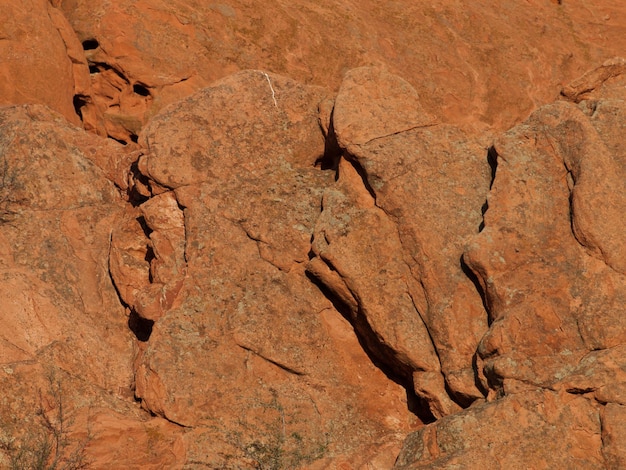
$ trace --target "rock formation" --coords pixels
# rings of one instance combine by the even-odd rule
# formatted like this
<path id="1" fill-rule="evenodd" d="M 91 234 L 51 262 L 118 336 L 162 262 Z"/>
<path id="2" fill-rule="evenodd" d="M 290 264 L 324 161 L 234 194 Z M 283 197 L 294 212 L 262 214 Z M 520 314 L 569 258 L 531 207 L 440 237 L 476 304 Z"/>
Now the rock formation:
<path id="1" fill-rule="evenodd" d="M 310 468 L 314 469 L 565 468 L 622 468 L 626 463 L 626 323 L 621 307 L 626 296 L 624 223 L 626 166 L 620 138 L 626 113 L 626 61 L 613 58 L 622 47 L 626 9 L 601 2 L 530 2 L 526 5 L 434 2 L 304 2 L 199 4 L 195 2 L 43 0 L 0 1 L 0 289 L 2 297 L 0 340 L 0 468 L 28 468 L 41 460 L 51 468 Z"/>

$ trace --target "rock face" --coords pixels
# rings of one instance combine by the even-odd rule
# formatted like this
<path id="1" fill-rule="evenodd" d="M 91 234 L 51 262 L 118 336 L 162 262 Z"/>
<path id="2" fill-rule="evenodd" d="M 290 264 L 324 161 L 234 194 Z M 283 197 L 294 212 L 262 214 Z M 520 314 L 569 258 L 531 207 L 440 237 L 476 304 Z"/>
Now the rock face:
<path id="1" fill-rule="evenodd" d="M 566 468 L 623 468 L 626 464 L 626 324 L 622 309 L 626 296 L 624 228 L 626 165 L 621 143 L 626 112 L 626 61 L 610 57 L 623 43 L 624 7 L 573 1 L 494 6 L 476 2 L 451 8 L 449 2 L 339 2 L 304 2 L 197 4 L 192 1 L 29 1 L 0 7 L 0 266 L 0 387 L 0 468 L 32 468 L 38 460 L 53 468 L 309 468 L 313 469 Z"/>
<path id="2" fill-rule="evenodd" d="M 75 454 L 76 449 L 106 449 L 113 428 L 122 436 L 115 437 L 120 441 L 148 442 L 150 429 L 158 429 L 170 441 L 176 440 L 169 423 L 156 422 L 143 414 L 131 401 L 134 385 L 132 366 L 134 346 L 124 313 L 109 276 L 107 262 L 112 227 L 118 225 L 124 204 L 117 189 L 94 162 L 108 158 L 122 160 L 124 151 L 118 144 L 101 140 L 69 125 L 61 116 L 40 105 L 0 108 L 0 153 L 2 165 L 2 185 L 0 189 L 1 247 L 2 331 L 0 335 L 1 380 L 4 397 L 0 406 L 2 423 L 2 446 L 18 468 L 31 468 L 46 441 L 61 448 L 50 457 L 66 464 L 91 463 L 96 467 L 109 462 L 115 453 L 100 456 L 98 451 Z M 139 456 L 131 452 L 120 452 L 114 465 L 162 465 L 166 462 L 182 462 L 185 449 L 158 444 L 151 455 Z"/>
<path id="3" fill-rule="evenodd" d="M 342 150 L 338 184 L 325 193 L 322 212 L 316 228 L 310 272 L 346 303 L 354 322 L 372 349 L 380 350 L 381 361 L 387 362 L 414 387 L 415 393 L 426 401 L 433 416 L 440 417 L 458 409 L 448 394 L 463 403 L 482 396 L 475 386 L 472 358 L 479 340 L 488 325 L 480 297 L 470 279 L 463 273 L 460 259 L 469 236 L 477 233 L 481 218 L 480 209 L 489 187 L 490 173 L 484 150 L 455 127 L 435 124 L 420 108 L 415 91 L 403 80 L 377 70 L 362 67 L 347 74 L 336 99 L 331 127 Z"/>
<path id="4" fill-rule="evenodd" d="M 474 238 L 463 259 L 476 275 L 484 293 L 490 324 L 478 347 L 479 367 L 484 387 L 489 389 L 488 402 L 428 426 L 409 437 L 395 468 L 453 468 L 460 463 L 478 467 L 480 462 L 488 462 L 495 468 L 619 468 L 623 463 L 618 422 L 624 404 L 622 371 L 625 331 L 620 306 L 624 294 L 623 243 L 620 228 L 624 189 L 624 154 L 617 142 L 626 103 L 615 95 L 623 85 L 622 60 L 609 62 L 566 89 L 566 95 L 583 98 L 576 104 L 564 101 L 543 107 L 496 141 L 492 151 L 497 157 L 497 169 L 484 219 L 485 228 Z M 570 91 L 586 81 L 585 97 Z M 500 429 L 503 422 L 513 433 Z M 571 429 L 583 430 L 583 434 L 573 433 Z"/>
<path id="5" fill-rule="evenodd" d="M 540 105 L 553 100 L 564 85 L 607 58 L 620 54 L 626 44 L 621 28 L 626 20 L 626 9 L 614 2 L 594 1 L 592 7 L 584 0 L 523 2 L 515 5 L 478 1 L 464 1 L 452 6 L 448 0 L 425 2 L 326 1 L 281 1 L 270 4 L 237 0 L 205 4 L 187 0 L 161 1 L 54 0 L 48 10 L 64 14 L 83 47 L 85 54 L 74 54 L 76 41 L 65 41 L 75 72 L 74 103 L 87 128 L 125 142 L 136 139 L 142 126 L 162 107 L 238 70 L 259 69 L 289 76 L 303 83 L 321 85 L 337 91 L 347 70 L 361 66 L 384 66 L 412 83 L 429 112 L 450 123 L 481 129 L 488 125 L 503 131 L 520 121 Z M 22 73 L 17 70 L 8 83 L 17 83 Z"/>

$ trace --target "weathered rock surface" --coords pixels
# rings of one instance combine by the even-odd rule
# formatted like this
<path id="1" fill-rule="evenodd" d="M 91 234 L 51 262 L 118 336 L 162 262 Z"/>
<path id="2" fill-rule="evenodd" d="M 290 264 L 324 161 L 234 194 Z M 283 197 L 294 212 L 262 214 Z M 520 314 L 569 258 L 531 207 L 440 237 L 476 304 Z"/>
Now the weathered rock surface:
<path id="1" fill-rule="evenodd" d="M 54 456 L 71 459 L 75 447 L 85 446 L 85 454 L 75 457 L 103 468 L 120 465 L 130 467 L 151 462 L 159 466 L 165 462 L 180 463 L 185 456 L 181 445 L 176 451 L 156 442 L 150 458 L 123 451 L 123 446 L 105 456 L 100 455 L 107 446 L 113 428 L 126 435 L 124 439 L 140 443 L 150 439 L 150 428 L 158 429 L 166 440 L 176 440 L 175 426 L 149 420 L 132 402 L 134 383 L 132 371 L 134 348 L 126 317 L 109 277 L 108 262 L 111 229 L 119 220 L 123 207 L 119 192 L 95 163 L 107 158 L 123 160 L 124 150 L 114 142 L 103 142 L 70 125 L 59 115 L 40 105 L 0 108 L 0 205 L 2 252 L 0 266 L 3 327 L 0 332 L 0 379 L 4 396 L 0 404 L 1 444 L 15 457 L 20 447 L 26 456 L 38 450 L 37 445 L 53 430 L 58 433 L 62 451 Z M 19 464 L 26 469 L 31 461 L 25 460 Z"/>
<path id="2" fill-rule="evenodd" d="M 473 128 L 488 125 L 504 130 L 520 121 L 538 106 L 553 101 L 562 86 L 605 59 L 621 53 L 626 44 L 621 26 L 626 20 L 626 8 L 613 2 L 571 0 L 566 2 L 538 1 L 513 4 L 478 1 L 466 2 L 390 2 L 286 1 L 267 3 L 236 1 L 204 4 L 188 0 L 165 2 L 154 0 L 92 1 L 56 0 L 83 45 L 91 73 L 91 89 L 78 91 L 76 103 L 87 128 L 126 142 L 136 139 L 140 129 L 159 109 L 227 75 L 243 69 L 257 69 L 286 75 L 304 83 L 320 85 L 337 90 L 347 70 L 360 66 L 383 65 L 408 80 L 419 93 L 428 112 L 448 122 Z"/>
<path id="3" fill-rule="evenodd" d="M 0 105 L 31 103 L 39 103 L 44 104 L 64 115 L 71 123 L 78 124 L 80 120 L 74 109 L 73 100 L 76 94 L 87 94 L 89 86 L 88 67 L 82 49 L 74 31 L 61 11 L 54 7 L 46 0 L 27 0 L 18 2 L 3 0 L 0 4 L 0 56 L 2 60 L 0 66 Z"/>
<path id="4" fill-rule="evenodd" d="M 578 105 L 563 101 L 540 108 L 528 120 L 500 137 L 492 150 L 497 157 L 497 168 L 484 219 L 485 228 L 476 236 L 463 258 L 476 274 L 484 292 L 491 325 L 479 344 L 478 372 L 489 391 L 489 401 L 428 426 L 409 437 L 395 468 L 456 468 L 460 463 L 475 468 L 481 464 L 491 468 L 619 468 L 623 462 L 622 431 L 618 424 L 624 401 L 623 352 L 626 335 L 621 307 L 626 285 L 622 263 L 624 257 L 622 220 L 624 185 L 624 153 L 619 143 L 625 103 L 610 85 L 623 83 L 622 60 L 613 60 L 566 88 L 563 95 L 577 98 Z"/>
<path id="5" fill-rule="evenodd" d="M 621 142 L 626 111 L 626 66 L 623 58 L 608 59 L 624 46 L 625 7 L 599 1 L 529 2 L 512 5 L 440 2 L 303 2 L 199 4 L 195 2 L 71 0 L 0 2 L 0 190 L 0 388 L 0 466 L 29 467 L 34 460 L 106 468 L 396 468 L 622 468 L 625 464 L 626 374 L 624 197 L 626 166 Z"/>
<path id="6" fill-rule="evenodd" d="M 395 465 L 394 469 L 442 469 L 465 468 L 510 469 L 535 468 L 539 469 L 560 468 L 576 468 L 595 469 L 605 468 L 603 455 L 600 450 L 602 443 L 599 405 L 582 397 L 556 393 L 546 390 L 508 396 L 493 403 L 482 404 L 448 417 L 409 436 Z"/>
<path id="7" fill-rule="evenodd" d="M 362 335 L 370 337 L 369 342 L 381 342 L 390 358 L 383 358 L 413 385 L 417 394 L 427 401 L 432 414 L 437 418 L 459 409 L 448 396 L 448 389 L 462 404 L 482 396 L 475 386 L 472 360 L 479 340 L 487 328 L 487 318 L 475 287 L 463 271 L 460 259 L 470 235 L 477 233 L 482 218 L 481 211 L 489 186 L 490 172 L 484 149 L 453 127 L 432 124 L 432 119 L 422 111 L 415 91 L 402 79 L 376 69 L 360 68 L 347 74 L 336 99 L 331 126 L 344 153 L 339 168 L 339 184 L 325 193 L 321 217 L 316 228 L 310 272 L 346 303 Z"/>
<path id="8" fill-rule="evenodd" d="M 399 438 L 410 426 L 405 393 L 400 386 L 389 382 L 360 349 L 350 327 L 319 290 L 305 275 L 304 268 L 324 188 L 333 182 L 334 171 L 324 171 L 315 165 L 324 156 L 325 143 L 318 124 L 317 107 L 327 93 L 322 89 L 303 86 L 285 78 L 249 70 L 223 80 L 157 115 L 140 138 L 146 149 L 139 168 L 164 191 L 140 205 L 136 218 L 142 218 L 146 230 L 133 218 L 113 235 L 112 275 L 123 299 L 142 321 L 155 321 L 137 368 L 137 395 L 146 409 L 190 429 L 184 436 L 190 462 L 215 468 L 269 467 L 291 468 L 325 458 L 355 463 L 381 459 L 393 464 Z M 156 305 L 146 307 L 144 299 L 151 299 Z M 136 277 L 136 285 L 129 288 L 128 280 Z M 133 276 L 141 268 L 144 274 Z"/>

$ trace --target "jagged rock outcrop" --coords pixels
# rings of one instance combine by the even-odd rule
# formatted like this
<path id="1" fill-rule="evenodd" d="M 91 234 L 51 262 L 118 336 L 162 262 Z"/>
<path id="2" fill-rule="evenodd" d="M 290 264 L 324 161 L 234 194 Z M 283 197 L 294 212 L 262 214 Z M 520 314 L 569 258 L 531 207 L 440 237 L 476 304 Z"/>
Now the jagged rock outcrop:
<path id="1" fill-rule="evenodd" d="M 0 106 L 29 103 L 42 103 L 61 113 L 66 119 L 75 124 L 79 124 L 80 120 L 74 109 L 74 96 L 78 94 L 86 95 L 89 91 L 89 75 L 87 63 L 75 33 L 64 15 L 46 0 L 27 0 L 16 2 L 9 0 L 1 0 L 0 5 L 0 55 L 2 62 L 0 69 Z"/>
<path id="2" fill-rule="evenodd" d="M 478 372 L 489 391 L 489 401 L 425 428 L 409 437 L 395 468 L 453 468 L 461 462 L 475 468 L 482 462 L 497 468 L 619 468 L 623 462 L 620 427 L 616 425 L 623 413 L 623 346 L 626 336 L 621 306 L 625 287 L 622 219 L 624 186 L 625 156 L 618 142 L 626 104 L 611 88 L 609 80 L 621 88 L 624 79 L 621 59 L 609 62 L 566 89 L 564 95 L 579 97 L 582 82 L 586 95 L 576 104 L 564 101 L 542 107 L 526 121 L 498 138 L 492 150 L 497 157 L 497 168 L 482 231 L 475 237 L 463 258 L 480 281 L 491 323 L 479 346 Z M 518 431 L 523 446 L 511 446 Z M 514 432 L 504 432 L 501 422 Z"/>
<path id="3" fill-rule="evenodd" d="M 448 394 L 464 404 L 483 395 L 476 389 L 472 363 L 477 344 L 487 327 L 487 318 L 475 287 L 464 272 L 460 259 L 470 235 L 477 233 L 482 218 L 481 211 L 490 183 L 490 168 L 483 149 L 455 127 L 437 124 L 422 110 L 416 92 L 400 78 L 371 68 L 360 68 L 347 74 L 337 96 L 330 126 L 344 152 L 340 162 L 338 184 L 325 192 L 322 212 L 316 228 L 310 272 L 346 303 L 358 330 L 381 356 L 381 361 L 388 363 L 413 386 L 418 396 L 428 402 L 430 411 L 437 418 L 459 409 Z"/>
<path id="4" fill-rule="evenodd" d="M 485 130 L 491 126 L 503 131 L 522 120 L 539 105 L 552 101 L 562 86 L 605 59 L 621 53 L 626 44 L 620 27 L 626 20 L 626 10 L 616 2 L 552 1 L 523 2 L 514 5 L 464 1 L 452 7 L 447 0 L 396 3 L 319 1 L 246 2 L 239 0 L 205 4 L 184 0 L 165 2 L 158 1 L 52 0 L 51 15 L 65 15 L 84 50 L 84 55 L 74 53 L 76 40 L 68 51 L 74 65 L 76 90 L 62 106 L 69 107 L 72 99 L 87 128 L 128 143 L 137 138 L 139 131 L 159 109 L 241 69 L 260 69 L 289 76 L 303 83 L 322 85 L 336 91 L 346 71 L 359 66 L 384 66 L 412 83 L 429 112 L 449 123 Z M 37 66 L 29 76 L 50 76 Z M 8 83 L 17 84 L 23 69 Z M 43 0 L 33 8 L 43 9 Z"/>

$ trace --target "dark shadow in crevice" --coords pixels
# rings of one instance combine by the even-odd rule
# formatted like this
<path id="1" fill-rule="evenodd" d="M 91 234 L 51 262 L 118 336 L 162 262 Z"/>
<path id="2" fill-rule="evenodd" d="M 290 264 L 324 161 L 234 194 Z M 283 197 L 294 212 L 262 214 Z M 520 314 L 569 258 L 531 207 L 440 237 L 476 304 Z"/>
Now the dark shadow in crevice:
<path id="1" fill-rule="evenodd" d="M 481 215 L 483 219 L 479 225 L 478 229 L 478 233 L 480 233 L 485 227 L 484 217 L 489 207 L 488 201 L 486 200 L 481 207 Z"/>
<path id="2" fill-rule="evenodd" d="M 342 155 L 342 151 L 338 143 L 334 129 L 333 118 L 334 109 L 330 120 L 328 132 L 325 139 L 325 144 L 324 153 L 316 162 L 316 166 L 320 166 L 321 170 L 337 170 L 339 161 Z"/>
<path id="3" fill-rule="evenodd" d="M 128 142 L 122 139 L 120 139 L 113 137 L 109 135 L 108 138 L 109 138 L 125 146 L 129 143 Z"/>
<path id="4" fill-rule="evenodd" d="M 84 41 L 82 43 L 83 50 L 87 51 L 90 50 L 94 50 L 98 48 L 99 47 L 99 43 L 95 38 L 91 38 Z"/>
<path id="5" fill-rule="evenodd" d="M 137 221 L 140 225 L 146 237 L 149 239 L 150 235 L 151 234 L 153 230 L 149 227 L 146 221 L 144 216 L 138 216 L 136 219 Z"/>
<path id="6" fill-rule="evenodd" d="M 133 85 L 133 91 L 134 93 L 139 95 L 145 97 L 151 96 L 149 89 L 145 86 L 139 83 L 137 83 Z"/>
<path id="7" fill-rule="evenodd" d="M 127 304 L 124 301 L 113 278 L 109 264 L 109 269 L 108 273 L 109 277 L 118 297 L 120 304 L 129 311 L 130 311 L 128 319 L 128 326 L 138 340 L 144 342 L 148 341 L 151 334 L 154 323 L 154 321 L 142 318 Z"/>
<path id="8" fill-rule="evenodd" d="M 432 414 L 427 403 L 414 392 L 412 370 L 396 360 L 394 350 L 379 342 L 375 334 L 365 320 L 362 314 L 353 315 L 349 307 L 344 304 L 333 292 L 312 274 L 307 271 L 306 276 L 322 293 L 332 304 L 337 311 L 351 324 L 361 347 L 373 364 L 384 373 L 387 378 L 405 389 L 407 397 L 408 410 L 416 416 L 425 424 L 431 423 L 436 420 Z"/>
<path id="9" fill-rule="evenodd" d="M 138 340 L 142 342 L 148 341 L 151 335 L 154 323 L 154 321 L 142 318 L 133 310 L 131 310 L 128 321 L 128 325 L 130 329 L 135 335 Z"/>
<path id="10" fill-rule="evenodd" d="M 472 358 L 472 366 L 475 373 L 474 374 L 474 382 L 477 389 L 485 396 L 487 396 L 489 391 L 488 389 L 484 387 L 483 383 L 480 380 L 478 373 L 478 352 L 475 352 Z"/>
<path id="11" fill-rule="evenodd" d="M 107 63 L 103 62 L 95 62 L 89 61 L 89 70 L 91 74 L 101 73 L 105 71 L 112 70 L 121 80 L 127 84 L 130 82 L 126 77 L 123 72 L 114 67 Z"/>
<path id="12" fill-rule="evenodd" d="M 487 154 L 487 161 L 490 167 L 491 171 L 491 179 L 489 189 L 491 189 L 495 180 L 497 169 L 498 163 L 497 158 L 498 160 L 498 155 L 496 150 L 493 145 L 488 148 Z"/>
<path id="13" fill-rule="evenodd" d="M 83 120 L 82 108 L 88 103 L 88 97 L 84 95 L 79 94 L 75 94 L 73 98 L 73 103 L 74 109 L 77 115 L 80 117 L 81 121 Z"/>
<path id="14" fill-rule="evenodd" d="M 449 386 L 448 382 L 444 380 L 444 387 L 447 393 L 454 402 L 464 409 L 470 407 L 476 400 L 476 396 L 469 396 L 457 391 L 452 390 Z M 480 391 L 486 396 L 486 393 L 482 392 L 482 387 L 478 387 L 476 384 L 477 380 L 476 374 L 474 374 L 474 380 L 475 384 Z"/>
<path id="15" fill-rule="evenodd" d="M 490 325 L 490 319 L 487 295 L 480 280 L 478 276 L 467 264 L 464 259 L 463 254 L 459 261 L 461 270 L 474 285 L 477 292 L 480 296 L 485 313 L 487 317 L 488 325 Z"/>
<path id="16" fill-rule="evenodd" d="M 136 207 L 142 204 L 147 201 L 149 197 L 139 193 L 134 185 L 128 192 L 128 196 L 130 204 L 134 207 Z M 147 188 L 149 188 L 150 180 L 138 170 L 138 162 L 136 161 L 130 166 L 130 172 L 134 180 L 140 183 Z"/>
<path id="17" fill-rule="evenodd" d="M 91 62 L 90 60 L 89 65 L 89 70 L 91 74 L 101 73 L 101 72 L 112 69 L 112 68 L 109 64 L 102 62 Z"/>
<path id="18" fill-rule="evenodd" d="M 367 190 L 371 196 L 374 201 L 376 201 L 376 194 L 369 181 L 367 173 L 365 169 L 356 159 L 352 158 L 346 159 L 350 162 L 361 178 L 364 186 Z"/>

